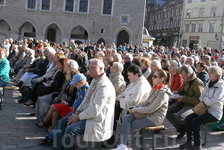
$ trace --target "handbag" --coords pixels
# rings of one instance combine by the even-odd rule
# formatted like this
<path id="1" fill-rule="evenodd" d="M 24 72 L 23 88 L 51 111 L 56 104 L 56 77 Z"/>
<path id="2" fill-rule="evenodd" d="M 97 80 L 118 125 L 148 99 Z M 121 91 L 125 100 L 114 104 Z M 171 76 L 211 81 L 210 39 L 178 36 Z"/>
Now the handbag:
<path id="1" fill-rule="evenodd" d="M 201 102 L 197 104 L 193 109 L 194 113 L 198 115 L 199 116 L 205 114 L 207 109 L 207 105 L 206 107 L 203 102 Z"/>
<path id="2" fill-rule="evenodd" d="M 137 120 L 138 119 L 144 118 L 148 116 L 148 114 L 142 114 L 137 112 L 133 112 L 135 113 L 133 114 Z"/>

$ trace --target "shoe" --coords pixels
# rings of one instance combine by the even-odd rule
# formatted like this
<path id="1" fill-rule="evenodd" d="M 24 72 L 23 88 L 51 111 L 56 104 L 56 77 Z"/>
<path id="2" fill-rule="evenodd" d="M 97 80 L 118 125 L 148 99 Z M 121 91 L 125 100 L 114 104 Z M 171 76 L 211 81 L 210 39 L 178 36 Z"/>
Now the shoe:
<path id="1" fill-rule="evenodd" d="M 48 137 L 47 135 L 45 138 L 45 139 L 42 140 L 37 143 L 40 145 L 45 145 L 53 143 Z"/>
<path id="2" fill-rule="evenodd" d="M 179 146 L 180 149 L 184 149 L 191 148 L 192 147 L 192 143 L 191 142 L 187 142 Z"/>
<path id="3" fill-rule="evenodd" d="M 34 113 L 30 113 L 29 116 L 35 116 L 36 115 L 35 111 Z"/>
<path id="4" fill-rule="evenodd" d="M 23 104 L 26 106 L 34 105 L 36 103 L 31 100 L 30 100 L 27 102 Z"/>
<path id="5" fill-rule="evenodd" d="M 201 146 L 194 146 L 189 149 L 191 150 L 203 150 Z"/>
<path id="6" fill-rule="evenodd" d="M 219 129 L 224 129 L 224 124 L 221 124 L 216 127 Z"/>
<path id="7" fill-rule="evenodd" d="M 47 125 L 43 122 L 45 121 L 41 121 L 40 123 L 35 124 L 37 127 L 42 128 L 43 127 Z M 40 124 L 41 122 L 43 125 L 42 127 Z"/>
<path id="8" fill-rule="evenodd" d="M 120 146 L 119 144 L 115 150 L 128 150 L 127 146 L 123 144 L 120 144 Z"/>
<path id="9" fill-rule="evenodd" d="M 25 103 L 26 102 L 25 99 L 21 98 L 23 99 L 19 99 L 18 102 L 19 103 Z"/>

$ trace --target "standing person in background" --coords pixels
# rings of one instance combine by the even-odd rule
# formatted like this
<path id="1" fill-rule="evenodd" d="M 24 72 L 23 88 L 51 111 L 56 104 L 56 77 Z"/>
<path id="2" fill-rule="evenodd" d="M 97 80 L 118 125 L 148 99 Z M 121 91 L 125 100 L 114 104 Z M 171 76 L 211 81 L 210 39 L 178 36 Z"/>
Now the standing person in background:
<path id="1" fill-rule="evenodd" d="M 9 62 L 6 57 L 6 50 L 2 48 L 0 48 L 0 87 L 6 87 L 10 80 L 9 76 L 10 66 Z"/>

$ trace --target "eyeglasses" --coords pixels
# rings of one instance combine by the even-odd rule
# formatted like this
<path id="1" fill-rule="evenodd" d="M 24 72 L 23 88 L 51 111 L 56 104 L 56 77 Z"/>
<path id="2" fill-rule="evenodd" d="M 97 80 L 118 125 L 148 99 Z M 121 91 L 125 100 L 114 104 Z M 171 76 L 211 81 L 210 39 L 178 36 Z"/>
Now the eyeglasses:
<path id="1" fill-rule="evenodd" d="M 154 78 L 155 79 L 156 78 L 160 78 L 158 76 L 154 75 L 151 77 Z"/>

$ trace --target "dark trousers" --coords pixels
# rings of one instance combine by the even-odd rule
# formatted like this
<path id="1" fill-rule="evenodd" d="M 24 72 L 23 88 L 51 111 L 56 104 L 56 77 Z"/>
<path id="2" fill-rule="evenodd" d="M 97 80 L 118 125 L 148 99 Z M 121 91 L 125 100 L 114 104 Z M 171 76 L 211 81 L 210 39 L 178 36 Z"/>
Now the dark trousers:
<path id="1" fill-rule="evenodd" d="M 216 122 L 219 120 L 212 115 L 213 114 L 208 113 L 202 114 L 204 115 L 199 116 L 194 113 L 189 115 L 186 118 L 187 135 L 187 141 L 190 142 L 192 141 L 192 135 L 193 133 L 194 145 L 196 146 L 200 146 L 201 144 L 200 125 L 202 124 L 205 124 L 211 122 Z"/>
<path id="2" fill-rule="evenodd" d="M 122 111 L 122 107 L 121 109 L 119 102 L 116 102 L 115 107 L 114 123 L 113 130 L 114 131 L 113 136 L 104 143 L 106 147 L 107 145 L 108 149 L 109 147 L 113 147 L 117 145 L 117 141 L 116 134 L 117 123 L 119 119 L 120 115 Z"/>

